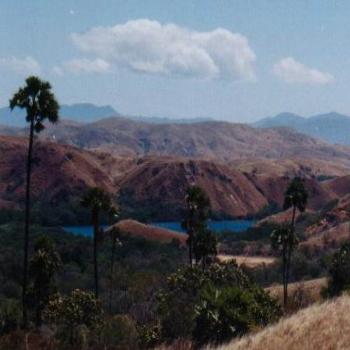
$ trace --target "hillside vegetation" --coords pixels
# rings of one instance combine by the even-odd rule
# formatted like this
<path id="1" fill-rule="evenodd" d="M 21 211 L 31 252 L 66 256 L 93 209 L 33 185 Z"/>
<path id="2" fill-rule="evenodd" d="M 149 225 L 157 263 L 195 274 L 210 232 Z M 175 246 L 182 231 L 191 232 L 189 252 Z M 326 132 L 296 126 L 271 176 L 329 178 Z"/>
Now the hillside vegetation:
<path id="1" fill-rule="evenodd" d="M 349 316 L 350 308 L 350 296 L 346 295 L 333 300 L 320 304 L 316 304 L 300 311 L 293 316 L 280 320 L 277 324 L 270 326 L 255 334 L 244 337 L 227 345 L 215 349 L 219 350 L 294 350 L 298 349 L 317 350 L 329 350 L 333 349 L 342 350 L 350 349 L 350 320 Z"/>

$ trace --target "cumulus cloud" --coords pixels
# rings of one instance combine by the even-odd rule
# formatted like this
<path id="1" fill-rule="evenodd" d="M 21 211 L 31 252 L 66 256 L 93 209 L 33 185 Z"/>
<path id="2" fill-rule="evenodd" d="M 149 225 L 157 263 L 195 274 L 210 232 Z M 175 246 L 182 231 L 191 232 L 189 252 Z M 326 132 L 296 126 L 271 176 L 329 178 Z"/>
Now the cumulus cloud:
<path id="1" fill-rule="evenodd" d="M 63 73 L 63 69 L 64 70 L 74 73 L 103 73 L 108 72 L 110 68 L 110 64 L 104 60 L 99 58 L 91 60 L 84 58 L 79 59 L 73 59 L 69 61 L 63 63 L 62 67 L 54 67 L 54 70 L 60 75 L 59 73 Z"/>
<path id="2" fill-rule="evenodd" d="M 250 80 L 255 78 L 253 65 L 256 57 L 254 52 L 250 47 L 246 37 L 238 33 L 233 33 L 225 29 L 221 28 L 206 32 L 192 31 L 174 24 L 164 24 L 146 19 L 139 19 L 109 27 L 96 27 L 84 33 L 75 33 L 71 35 L 73 43 L 83 52 L 94 55 L 99 59 L 103 59 L 113 65 L 125 67 L 134 71 L 153 74 L 172 76 L 203 78 L 220 78 L 233 80 L 246 79 Z"/>
<path id="3" fill-rule="evenodd" d="M 274 65 L 273 70 L 274 74 L 283 80 L 288 83 L 312 84 L 313 85 L 324 85 L 330 83 L 334 81 L 334 77 L 330 74 L 325 72 L 322 72 L 316 69 L 308 67 L 301 63 L 297 61 L 292 57 L 287 57 L 282 59 Z"/>
<path id="4" fill-rule="evenodd" d="M 31 74 L 39 74 L 41 70 L 40 65 L 33 57 L 29 56 L 28 56 L 24 58 L 19 58 L 12 56 L 10 57 L 0 57 L 0 68 L 5 70 L 9 70 L 19 74 L 24 74 L 22 75 Z"/>

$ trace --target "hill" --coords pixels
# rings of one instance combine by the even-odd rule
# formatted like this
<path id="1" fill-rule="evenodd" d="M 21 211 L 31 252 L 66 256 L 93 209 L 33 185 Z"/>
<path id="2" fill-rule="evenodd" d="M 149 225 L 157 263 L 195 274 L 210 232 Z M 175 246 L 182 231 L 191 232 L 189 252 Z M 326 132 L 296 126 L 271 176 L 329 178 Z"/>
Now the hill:
<path id="1" fill-rule="evenodd" d="M 90 103 L 76 103 L 78 104 L 66 105 L 61 105 L 60 110 L 60 117 L 72 120 L 76 122 L 86 123 L 95 121 L 104 118 L 119 115 L 111 106 L 97 106 Z M 12 113 L 9 107 L 4 107 L 0 109 L 0 125 L 15 127 L 25 127 L 25 110 L 15 109 Z"/>
<path id="2" fill-rule="evenodd" d="M 144 224 L 137 221 L 128 219 L 129 220 L 122 220 L 115 225 L 110 228 L 106 232 L 107 234 L 114 227 L 118 228 L 123 234 L 129 235 L 133 237 L 140 237 L 144 238 L 148 240 L 155 241 L 162 243 L 170 243 L 175 240 L 179 242 L 180 245 L 184 246 L 186 245 L 187 235 L 166 229 L 154 226 Z"/>
<path id="3" fill-rule="evenodd" d="M 101 150 L 126 155 L 142 156 L 149 155 L 190 157 L 213 159 L 226 161 L 250 158 L 281 159 L 297 157 L 302 158 L 335 161 L 341 159 L 343 164 L 350 165 L 350 148 L 332 145 L 288 129 L 257 129 L 247 125 L 213 121 L 190 124 L 151 124 L 120 117 L 105 119 L 92 123 L 67 126 L 63 124 L 48 127 L 41 137 L 55 140 L 61 143 L 70 144 L 84 149 Z"/>
<path id="4" fill-rule="evenodd" d="M 286 350 L 293 350 L 297 349 L 304 350 L 325 350 L 334 349 L 345 350 L 350 348 L 350 320 L 348 316 L 350 309 L 350 297 L 346 295 L 333 300 L 325 302 L 321 304 L 316 304 L 300 311 L 292 316 L 282 319 L 276 324 L 266 328 L 261 331 L 238 340 L 234 341 L 227 345 L 217 348 L 217 350 Z"/>
<path id="5" fill-rule="evenodd" d="M 326 141 L 335 144 L 339 144 L 350 145 L 349 132 L 350 134 L 350 116 L 345 115 L 334 112 L 329 112 L 331 113 L 317 115 L 306 118 L 290 113 L 281 113 L 274 117 L 265 118 L 253 124 L 256 127 L 262 128 L 281 127 L 287 127 L 308 135 L 325 140 Z"/>
<path id="6" fill-rule="evenodd" d="M 54 206 L 66 204 L 79 197 L 87 186 L 101 186 L 111 193 L 118 195 L 118 200 L 127 215 L 144 220 L 168 220 L 179 219 L 183 214 L 185 192 L 188 186 L 195 183 L 205 188 L 210 198 L 214 215 L 219 218 L 226 217 L 250 217 L 258 215 L 263 211 L 282 206 L 284 190 L 292 177 L 298 175 L 305 177 L 307 187 L 310 193 L 310 209 L 317 210 L 340 195 L 341 190 L 339 186 L 331 186 L 332 181 L 320 182 L 318 178 L 338 176 L 347 173 L 346 159 L 338 162 L 313 159 L 307 167 L 303 159 L 292 159 L 281 162 L 270 160 L 256 160 L 256 167 L 253 159 L 246 163 L 239 161 L 227 162 L 179 157 L 163 157 L 157 156 L 147 157 L 123 156 L 106 152 L 85 150 L 72 146 L 36 139 L 33 172 L 33 198 Z M 23 202 L 27 140 L 21 137 L 0 136 L 0 206 L 10 208 L 20 206 Z M 333 181 L 343 183 L 341 178 L 336 177 Z"/>
<path id="7" fill-rule="evenodd" d="M 82 192 L 86 186 L 101 186 L 112 192 L 114 191 L 113 181 L 101 164 L 98 157 L 93 153 L 82 151 L 72 147 L 53 143 L 36 141 L 35 149 L 33 155 L 34 163 L 32 173 L 32 194 L 34 199 L 42 199 L 53 204 L 57 204 L 61 202 L 68 201 L 70 197 Z M 24 197 L 26 168 L 25 163 L 27 147 L 27 140 L 19 137 L 12 137 L 0 136 L 0 194 L 1 199 L 13 204 L 16 207 L 20 206 Z"/>

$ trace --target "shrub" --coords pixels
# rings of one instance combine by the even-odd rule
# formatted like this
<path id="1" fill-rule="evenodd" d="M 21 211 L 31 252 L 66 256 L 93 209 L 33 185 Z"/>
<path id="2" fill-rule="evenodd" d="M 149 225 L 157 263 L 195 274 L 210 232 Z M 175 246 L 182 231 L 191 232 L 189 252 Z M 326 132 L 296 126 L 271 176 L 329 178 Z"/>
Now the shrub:
<path id="1" fill-rule="evenodd" d="M 350 289 L 350 242 L 346 242 L 348 243 L 343 244 L 341 248 L 334 254 L 329 271 L 329 279 L 327 288 L 323 292 L 323 296 L 334 296 L 339 295 L 342 291 Z"/>
<path id="2" fill-rule="evenodd" d="M 172 340 L 176 338 L 189 338 L 198 334 L 198 324 L 209 322 L 208 328 L 220 326 L 210 324 L 210 320 L 205 319 L 205 309 L 204 305 L 206 302 L 207 307 L 218 307 L 222 301 L 221 298 L 229 298 L 228 293 L 232 297 L 245 299 L 250 297 L 254 308 L 254 316 L 257 324 L 264 325 L 277 318 L 280 314 L 280 309 L 276 301 L 269 296 L 264 290 L 251 281 L 247 275 L 239 268 L 235 262 L 223 265 L 214 264 L 204 271 L 197 267 L 192 268 L 186 267 L 180 269 L 168 278 L 167 286 L 159 295 L 159 305 L 162 339 L 166 341 Z M 218 305 L 211 305 L 208 300 L 211 290 L 223 290 L 222 295 L 217 299 Z M 244 295 L 238 295 L 230 289 L 240 290 Z M 227 329 L 216 330 L 220 333 L 227 334 Z M 204 314 L 198 313 L 198 310 L 203 310 Z M 234 324 L 229 324 L 224 327 L 234 326 Z M 230 292 L 224 291 L 229 288 Z M 235 335 L 231 331 L 230 335 Z"/>
<path id="3" fill-rule="evenodd" d="M 58 296 L 54 299 L 50 300 L 46 309 L 44 317 L 50 322 L 56 326 L 57 330 L 56 334 L 58 339 L 64 344 L 68 343 L 70 345 L 81 346 L 86 343 L 90 330 L 94 330 L 102 325 L 102 309 L 98 300 L 95 299 L 93 293 L 80 290 L 74 290 L 70 295 L 62 297 Z"/>
<path id="4" fill-rule="evenodd" d="M 0 311 L 0 335 L 3 335 L 13 331 L 17 329 L 19 325 L 20 319 L 20 308 L 19 303 L 15 300 L 11 299 L 7 299 L 1 306 Z"/>
<path id="5" fill-rule="evenodd" d="M 113 349 L 136 349 L 138 341 L 138 333 L 135 322 L 130 316 L 126 315 L 116 315 L 106 320 L 100 331 L 100 336 L 103 349 L 109 349 L 109 346 L 113 344 Z"/>
<path id="6" fill-rule="evenodd" d="M 216 289 L 212 287 L 208 287 L 202 293 L 199 304 L 195 308 L 196 315 L 194 320 L 195 324 L 193 332 L 193 338 L 197 345 L 201 346 L 208 343 L 217 344 L 227 341 L 236 336 L 242 335 L 258 323 L 255 317 L 255 311 L 257 307 L 256 303 L 252 294 L 235 287 L 228 287 L 221 289 Z"/>

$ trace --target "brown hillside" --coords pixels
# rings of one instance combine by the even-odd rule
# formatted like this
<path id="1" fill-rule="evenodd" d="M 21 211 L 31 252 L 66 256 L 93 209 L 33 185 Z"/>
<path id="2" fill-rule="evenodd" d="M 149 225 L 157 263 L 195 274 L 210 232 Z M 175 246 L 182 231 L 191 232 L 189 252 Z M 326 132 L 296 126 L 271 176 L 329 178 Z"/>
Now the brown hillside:
<path id="1" fill-rule="evenodd" d="M 181 245 L 185 246 L 186 244 L 187 235 L 183 234 L 170 230 L 154 226 L 143 224 L 134 220 L 123 220 L 111 227 L 116 227 L 120 229 L 122 233 L 127 234 L 133 236 L 137 236 L 142 237 L 146 239 L 155 241 L 159 242 L 168 243 L 172 242 L 173 240 L 177 240 Z M 108 232 L 111 228 L 110 228 L 106 231 Z"/>
<path id="2" fill-rule="evenodd" d="M 316 159 L 333 161 L 341 159 L 343 164 L 350 166 L 350 149 L 346 147 L 330 145 L 324 142 L 285 128 L 265 129 L 256 129 L 247 125 L 215 121 L 190 124 L 150 124 L 119 117 L 115 117 L 101 120 L 90 124 L 71 124 L 63 123 L 47 128 L 41 136 L 54 139 L 58 142 L 69 144 L 88 149 L 98 149 L 121 154 L 142 156 L 146 155 L 190 157 L 228 160 L 250 158 L 285 159 L 297 157 L 311 159 Z"/>
<path id="3" fill-rule="evenodd" d="M 277 176 L 269 165 L 272 160 L 256 160 L 258 171 L 254 168 L 252 159 L 249 166 L 242 170 L 243 165 L 177 157 L 150 157 L 136 158 L 102 152 L 81 150 L 75 147 L 44 141 L 36 140 L 33 171 L 33 197 L 57 203 L 67 201 L 71 196 L 80 195 L 86 186 L 100 186 L 112 193 L 119 193 L 120 201 L 125 208 L 154 219 L 178 219 L 183 209 L 185 189 L 191 184 L 202 186 L 207 192 L 210 198 L 213 211 L 217 214 L 225 216 L 240 217 L 255 215 L 272 202 L 282 205 L 284 191 L 291 177 L 300 173 L 303 164 L 302 160 L 286 160 L 278 165 Z M 24 193 L 25 163 L 28 142 L 26 138 L 0 136 L 0 207 L 17 206 L 22 201 Z M 305 173 L 307 186 L 310 194 L 310 209 L 316 209 L 338 196 L 333 187 L 326 182 L 318 182 L 315 173 L 333 168 L 324 161 L 313 160 L 313 166 Z M 337 172 L 348 171 L 338 166 Z"/>
<path id="4" fill-rule="evenodd" d="M 98 185 L 103 187 L 107 190 L 113 192 L 114 190 L 113 180 L 102 167 L 97 157 L 93 153 L 80 151 L 72 147 L 45 142 L 36 141 L 33 157 L 34 161 L 32 177 L 32 193 L 34 198 L 45 198 L 45 200 L 50 200 L 53 204 L 57 201 L 65 201 L 72 195 L 82 192 L 87 186 L 94 186 Z M 23 138 L 0 136 L 0 194 L 3 203 L 6 200 L 9 206 L 13 205 L 18 206 L 24 197 L 26 164 L 27 140 Z"/>

